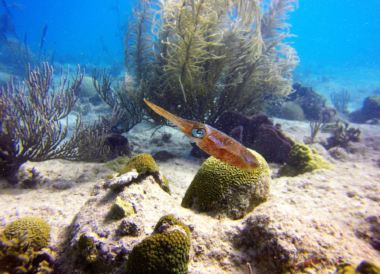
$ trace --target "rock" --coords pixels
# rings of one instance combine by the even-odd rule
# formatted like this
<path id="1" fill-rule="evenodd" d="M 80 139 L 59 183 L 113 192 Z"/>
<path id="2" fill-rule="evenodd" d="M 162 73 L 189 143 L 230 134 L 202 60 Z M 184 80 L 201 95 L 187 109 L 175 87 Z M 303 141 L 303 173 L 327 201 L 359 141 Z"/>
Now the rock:
<path id="1" fill-rule="evenodd" d="M 227 164 L 213 157 L 208 158 L 202 165 L 187 190 L 182 202 L 182 206 L 204 212 L 208 212 L 212 215 L 222 216 L 226 216 L 233 219 L 237 219 L 241 218 L 255 207 L 266 200 L 269 196 L 270 170 L 264 158 L 256 152 L 251 151 L 259 160 L 259 167 L 251 170 L 243 170 Z"/>
<path id="2" fill-rule="evenodd" d="M 298 103 L 290 101 L 286 102 L 284 102 L 281 106 L 279 110 L 276 114 L 275 116 L 279 118 L 290 120 L 296 120 L 301 121 L 305 120 L 305 117 L 304 112 L 302 108 Z"/>
<path id="3" fill-rule="evenodd" d="M 59 273 L 125 273 L 125 267 L 128 257 L 134 247 L 148 236 L 144 231 L 151 231 L 151 224 L 149 220 L 147 224 L 147 218 L 154 219 L 156 223 L 158 218 L 160 203 L 167 203 L 169 196 L 155 181 L 152 176 L 146 176 L 135 181 L 128 186 L 120 189 L 116 193 L 114 190 L 104 187 L 99 187 L 97 196 L 92 196 L 82 208 L 70 227 L 68 234 L 65 251 L 59 259 Z M 117 218 L 110 218 L 110 213 L 117 209 L 121 214 L 117 214 Z M 129 205 L 125 206 L 126 201 Z M 133 203 L 133 207 L 129 206 Z M 153 215 L 150 211 L 154 211 Z"/>
<path id="4" fill-rule="evenodd" d="M 44 176 L 34 167 L 29 167 L 25 168 L 25 166 L 22 166 L 17 175 L 19 185 L 23 188 L 35 188 L 40 187 L 48 183 L 49 179 Z"/>
<path id="5" fill-rule="evenodd" d="M 159 168 L 153 157 L 149 154 L 143 153 L 130 158 L 126 157 L 120 157 L 112 161 L 107 162 L 106 166 L 120 174 L 128 173 L 133 170 L 136 170 L 140 176 L 145 176 L 152 175 L 156 181 L 166 192 L 170 193 L 169 182 L 165 176 L 159 171 Z M 116 183 L 110 181 L 109 185 L 119 185 L 124 186 L 125 184 L 121 182 Z M 126 182 L 127 185 L 130 182 Z"/>
<path id="6" fill-rule="evenodd" d="M 52 184 L 52 188 L 59 190 L 64 190 L 69 189 L 75 186 L 75 183 L 73 181 L 62 179 L 57 179 L 59 180 L 55 180 Z"/>
<path id="7" fill-rule="evenodd" d="M 112 220 L 119 220 L 125 217 L 131 216 L 135 214 L 135 210 L 133 205 L 131 202 L 123 200 L 122 198 L 118 196 L 115 201 L 110 210 L 107 216 L 107 219 Z"/>
<path id="8" fill-rule="evenodd" d="M 84 76 L 82 82 L 80 86 L 79 92 L 79 96 L 82 97 L 91 97 L 97 95 L 97 92 L 93 85 L 93 82 L 92 77 L 88 76 Z"/>
<path id="9" fill-rule="evenodd" d="M 251 118 L 246 117 L 236 112 L 224 112 L 219 118 L 214 126 L 214 127 L 233 137 L 247 147 L 255 150 L 264 157 L 267 162 L 284 163 L 288 157 L 291 147 L 295 143 L 282 132 L 278 126 L 273 124 L 273 123 L 266 115 L 262 114 L 257 115 Z M 191 154 L 195 157 L 204 157 L 208 155 L 206 154 L 194 145 Z"/>
<path id="10" fill-rule="evenodd" d="M 263 124 L 258 127 L 257 132 L 257 136 L 250 147 L 255 150 L 263 156 L 269 162 L 282 163 L 287 161 L 290 152 L 294 143 L 290 138 L 286 136 L 275 126 L 266 124 Z"/>
<path id="11" fill-rule="evenodd" d="M 120 236 L 122 237 L 125 236 L 137 236 L 141 234 L 141 228 L 134 222 L 130 220 L 127 220 L 123 219 L 118 228 L 116 233 Z"/>
<path id="12" fill-rule="evenodd" d="M 314 121 L 319 120 L 322 112 L 325 107 L 326 101 L 322 96 L 317 93 L 310 87 L 305 87 L 298 83 L 295 83 L 293 86 L 294 92 L 290 94 L 287 98 L 290 101 L 295 102 L 300 105 L 303 110 L 305 118 L 308 120 Z"/>
<path id="13" fill-rule="evenodd" d="M 117 177 L 107 181 L 105 184 L 105 187 L 110 188 L 114 190 L 117 190 L 122 189 L 126 186 L 130 184 L 135 180 L 137 179 L 139 174 L 134 170 L 131 171 L 126 173 L 125 173 Z"/>
<path id="14" fill-rule="evenodd" d="M 349 156 L 344 148 L 338 147 L 334 147 L 328 150 L 328 151 L 331 156 L 335 159 L 343 161 L 345 161 L 349 159 Z"/>
<path id="15" fill-rule="evenodd" d="M 130 156 L 131 154 L 131 150 L 128 139 L 124 136 L 120 134 L 114 133 L 110 133 L 112 134 L 107 135 L 104 142 L 104 145 L 108 146 L 110 150 L 110 154 L 109 158 L 112 159 L 121 156 Z"/>
<path id="16" fill-rule="evenodd" d="M 166 150 L 162 150 L 160 151 L 159 151 L 153 154 L 153 156 L 155 160 L 165 162 L 171 159 L 175 158 L 175 155 L 170 152 Z"/>
<path id="17" fill-rule="evenodd" d="M 365 240 L 371 244 L 373 248 L 379 251 L 380 251 L 380 215 L 371 215 L 373 216 L 368 216 L 362 224 L 357 228 L 356 233 L 357 236 Z"/>
<path id="18" fill-rule="evenodd" d="M 359 110 L 352 112 L 349 117 L 352 122 L 361 123 L 365 123 L 369 120 L 376 119 L 380 119 L 380 96 L 369 96 L 364 100 L 362 108 Z"/>
<path id="19" fill-rule="evenodd" d="M 103 101 L 102 100 L 100 96 L 96 94 L 96 95 L 93 96 L 89 98 L 89 101 L 92 105 L 97 106 L 101 104 L 102 104 Z"/>

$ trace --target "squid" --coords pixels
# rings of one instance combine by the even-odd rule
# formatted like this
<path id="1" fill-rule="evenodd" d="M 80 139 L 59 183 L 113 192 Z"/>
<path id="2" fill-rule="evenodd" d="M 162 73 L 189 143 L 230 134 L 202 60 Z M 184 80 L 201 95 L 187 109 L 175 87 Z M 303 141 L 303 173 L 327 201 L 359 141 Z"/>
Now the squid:
<path id="1" fill-rule="evenodd" d="M 154 112 L 168 120 L 176 126 L 196 144 L 201 149 L 210 155 L 228 164 L 239 168 L 245 170 L 256 168 L 259 166 L 259 161 L 246 147 L 231 137 L 216 129 L 206 124 L 181 118 L 173 114 L 145 99 L 144 101 Z"/>

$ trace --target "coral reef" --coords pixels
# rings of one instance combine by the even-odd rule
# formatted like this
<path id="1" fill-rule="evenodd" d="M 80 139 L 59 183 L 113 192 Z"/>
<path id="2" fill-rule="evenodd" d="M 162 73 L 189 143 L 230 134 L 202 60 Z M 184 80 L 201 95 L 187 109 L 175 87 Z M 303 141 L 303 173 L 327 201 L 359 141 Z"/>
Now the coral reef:
<path id="1" fill-rule="evenodd" d="M 281 106 L 278 113 L 276 113 L 276 117 L 283 118 L 281 119 L 294 120 L 303 121 L 305 118 L 304 112 L 302 108 L 298 103 L 291 101 L 286 101 L 288 102 L 284 102 Z"/>
<path id="2" fill-rule="evenodd" d="M 292 101 L 300 105 L 304 113 L 305 118 L 310 121 L 315 120 L 319 120 L 322 112 L 325 107 L 326 101 L 322 96 L 317 93 L 310 87 L 305 87 L 298 83 L 295 83 L 293 86 L 294 92 L 290 94 L 287 98 L 287 100 Z"/>
<path id="3" fill-rule="evenodd" d="M 333 105 L 337 111 L 343 114 L 348 114 L 348 106 L 350 102 L 351 98 L 350 94 L 347 90 L 343 90 L 339 92 L 334 92 L 330 94 L 330 98 Z"/>
<path id="4" fill-rule="evenodd" d="M 36 249 L 41 249 L 48 246 L 50 239 L 50 227 L 43 219 L 36 217 L 24 217 L 13 222 L 6 227 L 3 232 L 4 236 L 9 240 L 14 239 L 22 239 L 30 247 Z"/>
<path id="5" fill-rule="evenodd" d="M 340 147 L 347 148 L 350 144 L 352 142 L 359 142 L 360 140 L 361 133 L 360 129 L 356 128 L 352 128 L 347 122 L 341 121 L 337 121 L 339 122 L 336 122 L 334 131 L 332 132 L 332 136 L 329 137 L 326 142 L 325 147 L 329 149 L 330 148 L 339 146 Z"/>
<path id="6" fill-rule="evenodd" d="M 306 145 L 300 144 L 295 144 L 292 148 L 290 152 L 289 157 L 285 165 L 278 171 L 281 176 L 296 176 L 303 173 L 310 172 L 316 169 L 329 168 L 330 164 L 325 161 L 318 153 Z"/>
<path id="7" fill-rule="evenodd" d="M 269 168 L 264 158 L 256 152 L 251 150 L 251 151 L 258 159 L 260 163 L 258 169 L 247 170 L 243 170 L 229 165 L 218 160 L 213 157 L 209 157 L 202 165 L 187 190 L 182 202 L 182 207 L 192 208 L 201 211 L 205 211 L 217 215 L 224 215 L 230 218 L 235 219 L 241 218 L 255 207 L 267 199 L 269 194 L 270 172 Z"/>
<path id="8" fill-rule="evenodd" d="M 54 257 L 54 253 L 48 247 L 50 240 L 50 227 L 44 220 L 37 217 L 24 217 L 7 225 L 0 235 L 0 272 L 11 273 L 53 273 Z"/>
<path id="9" fill-rule="evenodd" d="M 354 112 L 350 113 L 349 118 L 350 116 L 350 121 L 357 123 L 365 123 L 371 120 L 375 119 L 379 120 L 380 118 L 380 96 L 376 95 L 378 96 L 370 96 L 368 97 L 364 100 L 363 105 L 361 109 Z"/>
<path id="10" fill-rule="evenodd" d="M 286 22 L 288 13 L 294 9 L 294 0 L 271 1 L 265 7 L 258 1 L 194 1 L 186 0 L 179 4 L 175 1 L 162 1 L 157 6 L 145 1 L 140 1 L 129 23 L 126 41 L 126 62 L 129 74 L 133 77 L 134 90 L 176 115 L 189 119 L 211 124 L 225 111 L 239 110 L 247 114 L 259 111 L 266 95 L 285 96 L 291 92 L 292 72 L 298 61 L 295 51 L 285 40 L 290 35 L 289 26 Z M 147 112 L 154 120 L 164 121 L 151 112 Z"/>
<path id="11" fill-rule="evenodd" d="M 128 139 L 119 133 L 112 132 L 118 116 L 115 114 L 108 118 L 103 117 L 89 124 L 84 124 L 79 121 L 76 126 L 75 135 L 68 141 L 67 146 L 75 148 L 70 153 L 66 153 L 64 158 L 70 160 L 94 162 L 106 162 L 121 156 L 131 156 L 131 149 L 129 145 Z"/>
<path id="12" fill-rule="evenodd" d="M 187 273 L 187 265 L 189 261 L 190 241 L 190 229 L 172 215 L 166 215 L 161 218 L 156 225 L 153 234 L 143 240 L 134 247 L 128 258 L 126 270 L 126 273 L 131 274 L 183 274 Z"/>
<path id="13" fill-rule="evenodd" d="M 106 103 L 114 112 L 114 122 L 124 131 L 128 131 L 134 127 L 137 124 L 142 121 L 143 116 L 142 101 L 143 94 L 134 91 L 132 85 L 132 84 L 126 82 L 122 83 L 118 83 L 113 86 L 113 80 L 110 74 L 105 71 L 100 72 L 95 70 L 92 77 L 94 87 L 102 101 Z"/>
<path id="14" fill-rule="evenodd" d="M 35 161 L 41 161 L 49 159 L 63 157 L 74 149 L 71 145 L 64 141 L 67 136 L 67 127 L 62 126 L 60 119 L 67 117 L 75 103 L 78 97 L 77 92 L 83 76 L 78 69 L 74 79 L 70 85 L 65 77 L 61 77 L 61 83 L 57 85 L 58 89 L 51 91 L 53 87 L 53 68 L 47 64 L 43 64 L 42 68 L 37 68 L 33 70 L 29 69 L 28 76 L 24 83 L 18 85 L 12 82 L 6 86 L 0 87 L 0 114 L 1 118 L 0 139 L 0 176 L 6 178 L 13 183 L 17 181 L 15 176 L 20 166 L 28 160 Z"/>
<path id="15" fill-rule="evenodd" d="M 166 215 L 160 211 L 160 198 L 173 200 L 155 181 L 151 176 L 140 176 L 135 172 L 130 172 L 113 179 L 109 185 L 109 179 L 97 185 L 94 190 L 92 196 L 80 211 L 70 227 L 67 236 L 64 253 L 60 256 L 57 268 L 59 273 L 125 273 L 127 259 L 136 245 L 149 235 L 146 231 L 151 231 L 157 220 L 157 214 Z M 152 236 L 162 233 L 169 238 L 173 237 L 175 241 L 190 240 L 186 229 L 182 228 L 175 220 L 168 217 L 161 220 Z M 122 177 L 130 173 L 135 173 L 129 179 L 128 187 L 121 187 L 116 191 L 109 186 Z M 148 226 L 144 221 L 148 217 L 155 220 Z M 170 226 L 169 231 L 163 231 Z M 152 213 L 153 207 L 157 210 Z M 153 206 L 149 209 L 145 206 Z M 181 258 L 181 263 L 185 262 Z M 168 265 L 172 262 L 168 260 Z"/>

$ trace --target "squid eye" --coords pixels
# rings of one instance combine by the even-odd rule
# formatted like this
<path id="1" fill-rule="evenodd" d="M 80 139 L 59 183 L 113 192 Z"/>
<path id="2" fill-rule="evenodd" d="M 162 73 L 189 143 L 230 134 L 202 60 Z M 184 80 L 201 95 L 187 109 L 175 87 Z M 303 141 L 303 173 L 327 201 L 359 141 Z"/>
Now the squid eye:
<path id="1" fill-rule="evenodd" d="M 191 132 L 193 137 L 198 138 L 202 138 L 204 137 L 206 132 L 204 128 L 193 128 Z"/>

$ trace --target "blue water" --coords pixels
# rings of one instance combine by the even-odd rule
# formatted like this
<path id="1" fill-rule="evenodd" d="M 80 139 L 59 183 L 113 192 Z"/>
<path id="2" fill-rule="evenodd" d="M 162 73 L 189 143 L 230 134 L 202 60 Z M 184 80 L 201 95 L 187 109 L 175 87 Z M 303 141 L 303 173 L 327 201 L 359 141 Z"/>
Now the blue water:
<path id="1" fill-rule="evenodd" d="M 312 64 L 322 66 L 364 66 L 380 68 L 380 1 L 376 0 L 359 1 L 353 0 L 301 0 L 298 8 L 291 16 L 292 31 L 296 36 L 294 39 L 294 44 L 301 59 L 300 67 Z"/>
<path id="2" fill-rule="evenodd" d="M 351 108 L 356 108 L 361 105 L 364 98 L 380 87 L 379 73 L 380 69 L 380 0 L 359 1 L 355 0 L 301 0 L 296 10 L 290 14 L 289 22 L 294 36 L 290 39 L 300 58 L 300 62 L 295 75 L 295 80 L 312 87 L 327 98 L 333 92 L 338 92 L 342 89 L 348 89 L 353 98 Z M 47 29 L 42 52 L 47 56 L 53 56 L 55 62 L 96 66 L 113 68 L 116 74 L 122 72 L 124 68 L 124 36 L 127 20 L 133 9 L 134 1 L 113 0 L 107 1 L 100 0 L 34 1 L 20 0 L 16 2 L 5 1 L 9 5 L 16 32 L 16 38 L 22 42 L 25 38 L 28 45 L 35 53 L 39 53 L 43 28 Z M 4 13 L 4 8 L 0 6 L 0 12 Z"/>
<path id="3" fill-rule="evenodd" d="M 92 0 L 44 1 L 17 1 L 17 6 L 13 10 L 15 25 L 18 36 L 22 39 L 27 32 L 27 38 L 28 44 L 33 50 L 38 51 L 43 28 L 46 24 L 48 28 L 46 35 L 44 48 L 48 51 L 54 52 L 57 61 L 79 63 L 89 63 L 97 65 L 110 65 L 114 63 L 123 63 L 123 36 L 125 28 L 125 22 L 132 9 L 132 1 L 113 0 L 113 1 Z"/>

